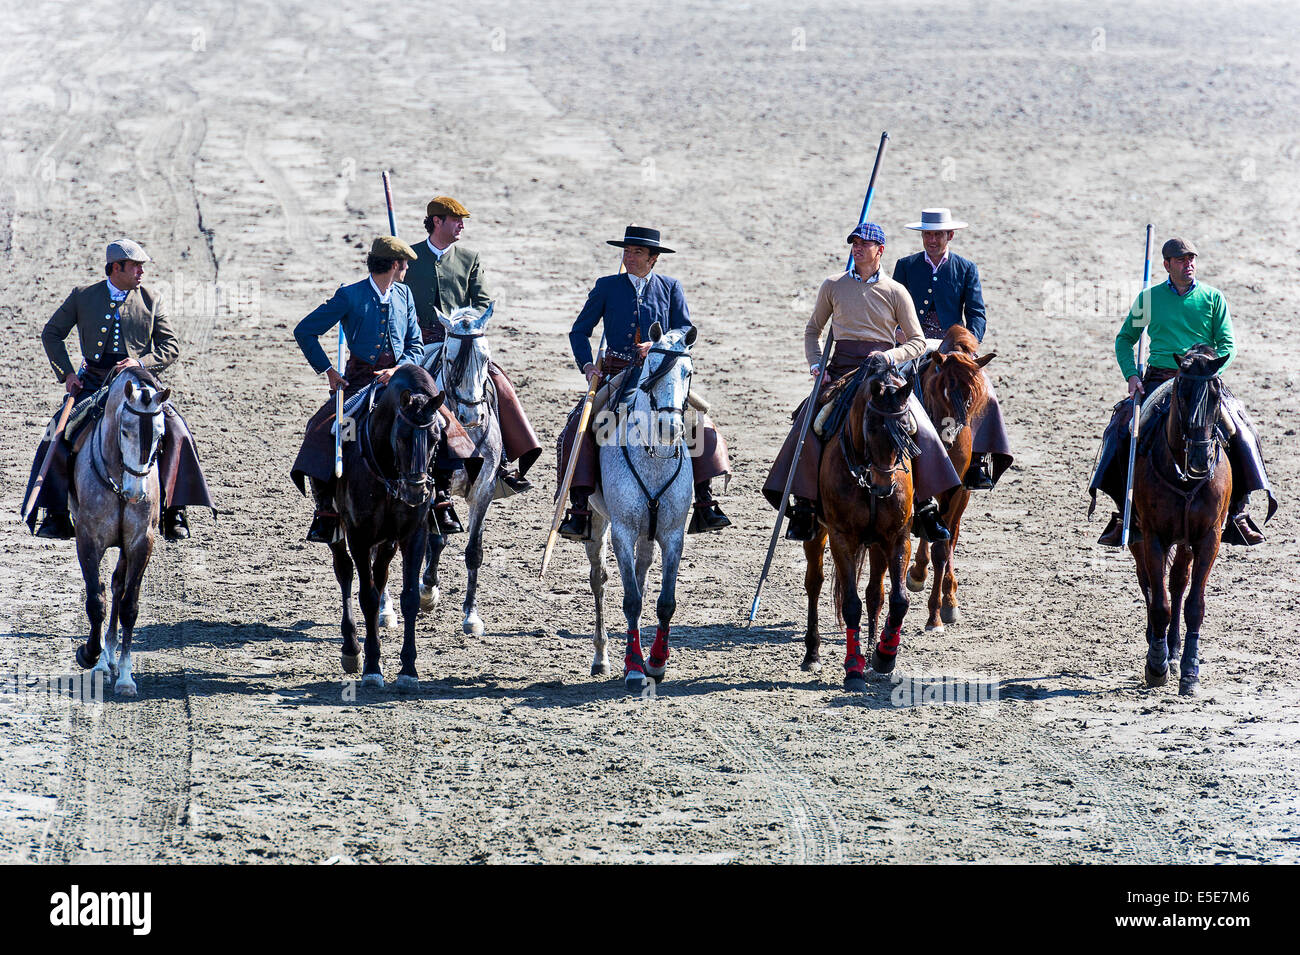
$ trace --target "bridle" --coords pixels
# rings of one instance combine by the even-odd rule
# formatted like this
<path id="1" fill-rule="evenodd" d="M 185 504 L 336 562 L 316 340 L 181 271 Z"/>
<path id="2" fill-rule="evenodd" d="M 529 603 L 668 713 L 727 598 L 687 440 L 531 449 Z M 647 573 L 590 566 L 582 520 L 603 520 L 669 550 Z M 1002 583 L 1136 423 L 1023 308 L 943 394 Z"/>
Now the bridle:
<path id="1" fill-rule="evenodd" d="M 691 369 L 686 371 L 686 387 L 680 406 L 660 407 L 653 387 L 664 379 L 679 359 L 690 357 L 689 352 L 660 347 L 651 347 L 648 354 L 657 354 L 665 356 L 655 368 L 637 386 L 648 398 L 652 415 L 657 419 L 661 413 L 666 412 L 673 414 L 683 419 L 689 402 L 690 387 L 692 375 Z M 662 457 L 654 451 L 658 445 L 651 443 L 647 449 L 651 457 Z M 675 443 L 672 454 L 681 455 L 681 446 Z"/>
<path id="2" fill-rule="evenodd" d="M 361 456 L 372 476 L 382 485 L 389 496 L 409 506 L 418 507 L 432 498 L 433 487 L 428 475 L 428 467 L 430 434 L 439 421 L 436 409 L 430 421 L 423 424 L 409 417 L 400 406 L 395 408 L 394 420 L 389 433 L 389 442 L 399 474 L 398 478 L 391 478 L 383 474 L 374 452 L 370 426 L 376 409 L 371 408 L 366 415 L 361 431 Z M 399 427 L 403 422 L 413 430 L 413 439 L 412 465 L 423 463 L 423 470 L 410 470 L 404 474 L 397 459 L 397 440 Z"/>
<path id="3" fill-rule="evenodd" d="M 652 440 L 646 447 L 647 454 L 653 458 L 676 459 L 676 467 L 657 493 L 652 494 L 631 459 L 628 443 L 625 433 L 620 443 L 625 462 L 647 502 L 649 525 L 648 537 L 652 540 L 656 537 L 660 498 L 673 485 L 681 471 L 685 458 L 683 441 L 674 441 L 670 455 L 664 457 L 655 452 L 656 445 Z M 689 396 L 691 370 L 686 371 L 687 387 L 680 407 L 660 408 L 652 387 L 665 378 L 672 366 L 681 358 L 689 358 L 689 351 L 682 351 L 661 347 L 651 347 L 648 354 L 659 354 L 666 357 L 636 387 L 647 396 L 651 411 L 656 419 L 663 410 L 684 418 Z M 618 400 L 623 401 L 630 392 L 631 375 L 627 375 Z"/>
<path id="4" fill-rule="evenodd" d="M 888 411 L 880 408 L 869 398 L 865 405 L 862 422 L 862 436 L 864 449 L 870 448 L 867 423 L 869 412 L 885 420 L 885 429 L 897 456 L 897 463 L 891 468 L 880 467 L 864 453 L 863 460 L 857 460 L 858 454 L 848 435 L 850 428 L 846 426 L 840 429 L 840 445 L 842 454 L 851 475 L 860 487 L 868 490 L 872 498 L 886 498 L 892 496 L 898 488 L 895 476 L 898 472 L 909 473 L 908 458 L 919 454 L 919 449 L 906 430 L 903 423 L 910 411 L 906 405 L 900 411 Z M 887 487 L 875 484 L 872 478 L 872 472 L 888 477 L 890 482 Z"/>
<path id="5" fill-rule="evenodd" d="M 465 333 L 446 332 L 446 338 L 462 342 L 455 359 L 449 362 L 447 356 L 448 349 L 444 345 L 440 358 L 442 385 L 443 391 L 458 408 L 470 409 L 485 406 L 490 402 L 485 388 L 482 398 L 476 399 L 462 395 L 458 389 L 463 383 L 475 350 L 472 344 L 467 347 L 464 342 L 484 337 L 483 331 Z M 465 415 L 457 414 L 466 428 L 477 427 L 483 417 L 481 412 L 473 422 L 464 421 Z"/>
<path id="6" fill-rule="evenodd" d="M 118 409 L 119 419 L 122 414 L 128 412 L 136 416 L 140 434 L 140 447 L 150 449 L 146 460 L 137 467 L 128 462 L 119 440 L 118 449 L 124 473 L 123 480 L 125 484 L 125 472 L 140 478 L 147 478 L 153 469 L 160 453 L 162 434 L 154 435 L 154 420 L 164 413 L 162 404 L 155 411 L 143 411 L 134 407 L 124 398 Z M 130 503 L 129 497 L 122 485 L 105 472 L 103 450 L 103 427 L 109 416 L 104 415 L 96 425 L 92 438 L 91 459 L 93 472 L 117 497 L 125 502 Z"/>
<path id="7" fill-rule="evenodd" d="M 1176 460 L 1169 434 L 1170 427 L 1163 429 L 1166 443 L 1177 480 L 1184 483 L 1205 481 L 1212 477 L 1216 466 L 1218 455 L 1211 452 L 1211 448 L 1218 440 L 1215 424 L 1219 417 L 1222 399 L 1222 392 L 1211 387 L 1210 382 L 1220 377 L 1217 372 L 1205 376 L 1180 371 L 1178 377 L 1184 380 L 1200 383 L 1191 405 L 1189 418 L 1185 421 L 1181 418 L 1182 406 L 1177 385 L 1173 388 L 1170 403 L 1170 426 L 1176 419 L 1182 427 L 1184 444 L 1182 466 Z M 1204 475 L 1193 475 L 1191 467 L 1191 451 L 1195 448 L 1206 448 L 1208 467 Z M 1208 437 L 1194 440 L 1188 437 L 1189 432 L 1206 435 Z"/>

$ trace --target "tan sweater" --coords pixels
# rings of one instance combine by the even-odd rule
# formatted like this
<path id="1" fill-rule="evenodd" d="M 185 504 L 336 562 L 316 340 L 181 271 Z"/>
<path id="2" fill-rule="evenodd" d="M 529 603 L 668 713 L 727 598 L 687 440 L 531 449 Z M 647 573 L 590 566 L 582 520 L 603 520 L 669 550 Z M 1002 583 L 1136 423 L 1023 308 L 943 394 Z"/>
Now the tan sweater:
<path id="1" fill-rule="evenodd" d="M 899 363 L 919 357 L 924 353 L 926 344 L 910 294 L 904 286 L 880 272 L 878 281 L 870 284 L 857 281 L 851 271 L 825 279 L 821 285 L 814 310 L 805 328 L 805 353 L 809 366 L 820 361 L 821 349 L 819 339 L 829 319 L 837 340 L 851 340 L 887 343 L 896 341 L 895 328 L 901 328 L 904 343 L 884 352 L 892 362 Z"/>

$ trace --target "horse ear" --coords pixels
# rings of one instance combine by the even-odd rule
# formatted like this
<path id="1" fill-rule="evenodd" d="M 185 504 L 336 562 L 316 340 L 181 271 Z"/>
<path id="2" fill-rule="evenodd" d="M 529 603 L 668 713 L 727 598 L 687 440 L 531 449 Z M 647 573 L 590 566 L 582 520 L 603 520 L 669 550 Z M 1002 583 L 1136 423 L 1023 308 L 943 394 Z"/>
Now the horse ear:
<path id="1" fill-rule="evenodd" d="M 399 403 L 401 408 L 406 409 L 410 407 L 412 402 L 412 392 L 409 390 L 404 390 L 399 397 Z"/>
<path id="2" fill-rule="evenodd" d="M 992 359 L 996 357 L 996 350 L 976 358 L 976 363 L 978 366 L 983 367 L 989 363 Z"/>
<path id="3" fill-rule="evenodd" d="M 698 329 L 692 325 L 687 330 L 684 341 L 688 348 L 694 344 L 698 336 Z"/>
<path id="4" fill-rule="evenodd" d="M 428 407 L 430 411 L 437 411 L 444 404 L 446 395 L 442 392 L 438 392 L 438 393 L 431 395 Z"/>
<path id="5" fill-rule="evenodd" d="M 663 333 L 659 322 L 655 321 L 652 325 L 649 331 L 650 340 L 657 343 L 661 338 Z"/>
<path id="6" fill-rule="evenodd" d="M 125 396 L 128 401 L 134 401 L 135 399 L 137 390 L 134 381 L 128 380 L 125 385 Z"/>
<path id="7" fill-rule="evenodd" d="M 443 325 L 449 329 L 451 328 L 451 323 L 449 318 L 438 309 L 435 308 L 435 314 L 438 321 Z"/>
<path id="8" fill-rule="evenodd" d="M 1231 356 L 1229 355 L 1225 355 L 1220 357 L 1210 364 L 1209 369 L 1212 373 L 1218 373 L 1221 368 L 1227 363 Z"/>
<path id="9" fill-rule="evenodd" d="M 480 315 L 479 321 L 481 324 L 485 324 L 492 314 L 495 306 L 495 302 L 491 302 L 481 316 Z"/>
<path id="10" fill-rule="evenodd" d="M 170 389 L 167 388 L 158 393 L 155 398 L 156 405 L 160 406 L 168 400 L 170 396 Z"/>

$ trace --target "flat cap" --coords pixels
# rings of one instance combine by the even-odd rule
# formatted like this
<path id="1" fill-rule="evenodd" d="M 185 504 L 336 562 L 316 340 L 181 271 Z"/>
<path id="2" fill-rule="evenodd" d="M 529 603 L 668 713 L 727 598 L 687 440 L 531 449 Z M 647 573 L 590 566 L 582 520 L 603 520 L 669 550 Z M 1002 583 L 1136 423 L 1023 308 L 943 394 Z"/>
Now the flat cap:
<path id="1" fill-rule="evenodd" d="M 886 238 L 883 229 L 875 223 L 867 222 L 861 224 L 848 236 L 846 241 L 851 244 L 854 238 L 859 238 L 865 241 L 875 242 L 883 246 L 886 244 Z"/>
<path id="2" fill-rule="evenodd" d="M 426 216 L 455 216 L 465 218 L 470 217 L 470 212 L 459 202 L 450 196 L 437 196 L 428 203 Z"/>
<path id="3" fill-rule="evenodd" d="M 396 236 L 378 236 L 374 240 L 369 253 L 374 256 L 389 259 L 398 259 L 415 260 L 418 256 L 409 245 Z"/>
<path id="4" fill-rule="evenodd" d="M 146 263 L 153 261 L 140 244 L 128 238 L 123 238 L 108 244 L 106 252 L 106 264 L 123 261 L 132 261 Z"/>
<path id="5" fill-rule="evenodd" d="M 1162 258 L 1166 259 L 1185 256 L 1186 255 L 1198 255 L 1197 251 L 1191 243 L 1183 238 L 1175 237 L 1166 241 L 1162 247 Z"/>

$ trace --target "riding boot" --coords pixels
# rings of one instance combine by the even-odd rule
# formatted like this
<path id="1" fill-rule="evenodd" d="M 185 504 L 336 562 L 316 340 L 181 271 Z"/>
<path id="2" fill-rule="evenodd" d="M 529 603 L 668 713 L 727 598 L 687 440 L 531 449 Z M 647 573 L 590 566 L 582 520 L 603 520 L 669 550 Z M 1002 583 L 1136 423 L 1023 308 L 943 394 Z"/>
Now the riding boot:
<path id="1" fill-rule="evenodd" d="M 950 539 L 951 534 L 944 524 L 940 515 L 937 504 L 934 498 L 928 498 L 917 506 L 914 513 L 914 529 L 919 537 L 932 542 L 944 541 Z"/>
<path id="2" fill-rule="evenodd" d="M 817 534 L 818 524 L 815 506 L 810 499 L 795 496 L 794 502 L 789 511 L 789 521 L 784 538 L 795 541 L 811 541 L 815 539 Z"/>
<path id="3" fill-rule="evenodd" d="M 570 505 L 565 518 L 558 529 L 560 535 L 569 540 L 580 542 L 585 542 L 591 540 L 591 513 L 588 505 L 590 492 L 585 490 L 571 489 L 570 494 Z"/>
<path id="4" fill-rule="evenodd" d="M 711 480 L 706 480 L 695 484 L 693 513 L 687 529 L 687 533 L 698 533 L 709 531 L 720 530 L 731 525 L 730 521 L 722 511 L 712 495 L 710 486 Z"/>
<path id="5" fill-rule="evenodd" d="M 986 453 L 974 456 L 966 471 L 963 482 L 966 488 L 973 490 L 992 490 L 994 485 L 989 468 L 989 457 Z"/>
<path id="6" fill-rule="evenodd" d="M 1243 546 L 1254 546 L 1265 541 L 1264 535 L 1245 511 L 1248 497 L 1245 495 L 1231 503 L 1226 523 L 1221 536 L 1222 543 Z"/>
<path id="7" fill-rule="evenodd" d="M 306 539 L 310 542 L 332 544 L 339 533 L 339 514 L 335 511 L 333 482 L 312 478 L 311 482 L 313 497 L 317 506 Z"/>
<path id="8" fill-rule="evenodd" d="M 499 468 L 498 475 L 498 481 L 506 486 L 513 493 L 521 493 L 532 489 L 533 485 L 516 469 L 508 470 L 503 463 Z"/>
<path id="9" fill-rule="evenodd" d="M 430 510 L 431 530 L 442 536 L 463 533 L 464 529 L 455 511 L 449 491 L 450 475 L 444 471 L 436 471 L 435 476 L 435 496 Z"/>
<path id="10" fill-rule="evenodd" d="M 1098 543 L 1107 546 L 1118 547 L 1122 546 L 1122 529 L 1123 525 L 1122 516 L 1119 512 L 1113 512 L 1110 521 L 1102 535 L 1098 538 Z M 1130 544 L 1140 542 L 1143 538 L 1135 520 L 1130 522 L 1129 539 Z"/>
<path id="11" fill-rule="evenodd" d="M 191 536 L 187 518 L 186 509 L 182 507 L 165 507 L 162 513 L 162 523 L 165 540 L 173 542 L 184 540 Z"/>
<path id="12" fill-rule="evenodd" d="M 75 535 L 75 528 L 68 511 L 64 510 L 59 511 L 47 510 L 45 517 L 34 536 L 47 539 L 62 540 L 73 539 Z"/>

